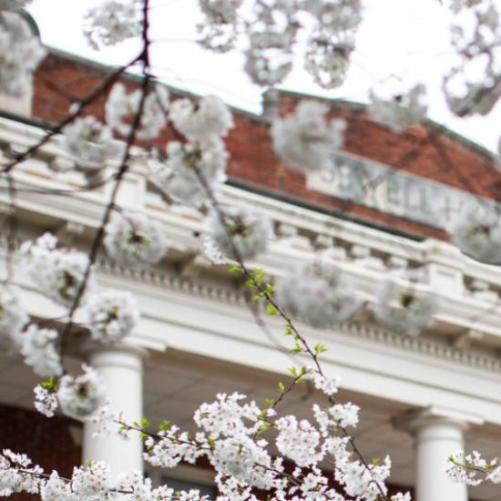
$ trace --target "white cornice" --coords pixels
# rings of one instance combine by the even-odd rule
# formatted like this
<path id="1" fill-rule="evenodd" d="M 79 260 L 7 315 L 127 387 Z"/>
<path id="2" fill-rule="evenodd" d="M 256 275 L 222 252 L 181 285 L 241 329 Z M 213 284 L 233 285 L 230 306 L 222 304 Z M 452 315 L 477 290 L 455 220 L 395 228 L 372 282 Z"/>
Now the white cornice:
<path id="1" fill-rule="evenodd" d="M 434 240 L 418 242 L 359 224 L 347 221 L 230 186 L 225 186 L 221 199 L 223 203 L 245 203 L 272 219 L 277 231 L 269 251 L 254 264 L 261 266 L 271 275 L 279 275 L 297 261 L 311 258 L 318 252 L 330 254 L 352 279 L 370 301 L 377 285 L 393 266 L 421 266 L 425 272 L 425 276 L 441 299 L 442 306 L 437 316 L 440 322 L 461 330 L 475 330 L 487 334 L 474 342 L 492 347 L 501 346 L 501 309 L 496 307 L 501 286 L 501 267 L 487 266 L 470 260 L 449 244 Z M 18 218 L 32 224 L 40 216 L 61 224 L 67 222 L 81 225 L 88 238 L 97 228 L 109 195 L 109 187 L 91 192 L 78 192 L 68 196 L 40 194 L 36 190 L 51 189 L 70 189 L 79 183 L 79 179 L 55 175 L 48 165 L 58 159 L 62 162 L 69 160 L 55 139 L 43 147 L 34 158 L 22 163 L 12 172 L 19 190 L 15 204 L 22 210 Z M 143 167 L 138 163 L 126 180 L 122 202 L 135 209 L 142 210 L 163 223 L 174 251 L 188 256 L 200 254 L 203 246 L 193 233 L 203 231 L 203 219 L 196 211 L 176 206 L 167 207 L 158 195 L 146 190 Z M 103 262 L 103 271 L 118 274 L 140 282 L 163 285 L 225 303 L 243 304 L 243 296 L 229 288 L 182 279 L 157 270 L 125 269 Z M 366 331 L 350 326 L 350 334 L 383 343 L 391 343 L 404 349 L 414 349 L 444 358 L 456 359 L 462 363 L 469 363 L 477 357 L 455 348 L 431 344 L 423 337 L 412 340 L 396 337 L 377 329 Z M 1 118 L 0 123 L 0 141 L 18 152 L 44 135 L 42 129 Z M 0 192 L 0 203 L 9 204 L 8 194 L 5 189 Z M 499 367 L 490 359 L 478 363 L 484 367 Z M 195 265 L 202 267 L 207 262 L 201 259 Z M 5 187 L 5 180 L 0 180 L 0 187 Z"/>

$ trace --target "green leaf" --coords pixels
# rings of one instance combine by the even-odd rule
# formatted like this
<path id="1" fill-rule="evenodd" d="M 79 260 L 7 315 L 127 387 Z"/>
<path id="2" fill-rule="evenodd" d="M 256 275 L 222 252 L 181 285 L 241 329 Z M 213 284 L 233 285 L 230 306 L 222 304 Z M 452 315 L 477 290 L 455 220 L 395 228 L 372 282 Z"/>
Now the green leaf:
<path id="1" fill-rule="evenodd" d="M 265 403 L 267 407 L 272 407 L 275 403 L 275 399 L 265 399 Z"/>
<path id="2" fill-rule="evenodd" d="M 240 265 L 236 264 L 234 264 L 229 267 L 229 272 L 236 275 L 242 275 L 243 271 Z"/>
<path id="3" fill-rule="evenodd" d="M 284 392 L 285 391 L 285 387 L 284 383 L 280 381 L 279 383 L 278 381 L 278 387 L 281 392 Z"/>
<path id="4" fill-rule="evenodd" d="M 327 351 L 327 348 L 323 345 L 321 343 L 317 343 L 314 347 L 314 349 L 315 353 L 319 354 L 324 353 Z"/>
<path id="5" fill-rule="evenodd" d="M 160 431 L 167 432 L 169 431 L 172 425 L 173 424 L 169 421 L 167 420 L 160 422 L 159 429 Z"/>
<path id="6" fill-rule="evenodd" d="M 50 378 L 46 380 L 41 383 L 42 388 L 51 393 L 55 393 L 57 391 L 58 387 L 58 379 L 54 377 L 50 377 Z"/>
<path id="7" fill-rule="evenodd" d="M 271 316 L 276 316 L 279 314 L 278 310 L 273 304 L 269 303 L 268 302 L 266 309 L 267 309 L 267 313 Z"/>

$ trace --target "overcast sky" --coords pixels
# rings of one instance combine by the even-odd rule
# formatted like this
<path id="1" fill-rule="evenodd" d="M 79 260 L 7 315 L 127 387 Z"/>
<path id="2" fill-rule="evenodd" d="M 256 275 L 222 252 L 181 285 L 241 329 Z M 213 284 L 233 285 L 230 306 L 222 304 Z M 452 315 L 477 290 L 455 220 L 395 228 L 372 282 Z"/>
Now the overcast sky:
<path id="1" fill-rule="evenodd" d="M 457 119 L 448 112 L 440 92 L 441 75 L 451 62 L 452 52 L 449 43 L 449 15 L 437 0 L 365 0 L 365 19 L 359 31 L 356 50 L 347 80 L 341 88 L 326 91 L 313 84 L 311 79 L 302 69 L 302 62 L 299 58 L 295 70 L 283 84 L 283 88 L 310 94 L 366 102 L 367 90 L 374 82 L 391 74 L 402 74 L 409 79 L 426 83 L 430 91 L 430 117 L 491 150 L 495 150 L 501 129 L 501 102 L 488 117 L 476 117 L 468 119 Z M 153 52 L 154 73 L 168 83 L 199 93 L 215 93 L 232 105 L 259 113 L 262 89 L 252 84 L 242 70 L 243 61 L 238 53 L 215 55 L 202 50 L 196 45 L 194 26 L 199 16 L 196 0 L 155 0 L 151 37 L 155 40 Z M 30 10 L 38 23 L 44 42 L 49 45 L 109 64 L 125 63 L 137 50 L 138 44 L 132 40 L 114 48 L 99 52 L 93 51 L 87 44 L 81 32 L 82 15 L 101 0 L 34 0 Z"/>

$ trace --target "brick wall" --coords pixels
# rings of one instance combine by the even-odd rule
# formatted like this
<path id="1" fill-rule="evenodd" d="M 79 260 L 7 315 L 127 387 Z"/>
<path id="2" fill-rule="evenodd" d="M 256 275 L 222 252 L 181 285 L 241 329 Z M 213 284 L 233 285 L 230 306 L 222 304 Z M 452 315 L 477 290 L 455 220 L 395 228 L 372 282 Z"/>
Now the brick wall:
<path id="1" fill-rule="evenodd" d="M 331 101 L 331 115 L 345 118 L 348 124 L 345 147 L 347 151 L 385 164 L 400 170 L 411 173 L 480 195 L 501 200 L 501 178 L 490 157 L 480 149 L 432 124 L 411 129 L 402 135 L 397 135 L 369 120 L 364 107 L 338 101 Z M 417 237 L 428 237 L 447 238 L 446 234 L 433 228 L 319 193 L 308 190 L 303 176 L 287 169 L 273 153 L 267 125 L 264 121 L 245 113 L 235 113 L 236 126 L 228 136 L 227 144 L 232 156 L 228 171 L 230 182 L 289 200 L 318 208 L 328 213 L 381 226 L 391 231 L 402 232 Z M 36 73 L 34 107 L 34 118 L 54 123 L 60 120 L 65 116 L 72 101 L 87 95 L 98 86 L 109 69 L 58 54 L 50 54 Z M 281 94 L 280 113 L 284 113 L 294 108 L 301 96 L 286 92 Z M 102 117 L 104 100 L 102 96 L 87 111 Z M 163 147 L 166 141 L 176 136 L 171 128 L 156 143 Z M 137 87 L 137 81 L 130 79 L 124 80 L 131 89 Z"/>
<path id="2" fill-rule="evenodd" d="M 13 407 L 0 406 L 0 449 L 12 449 L 14 452 L 25 453 L 37 464 L 43 467 L 45 471 L 49 473 L 53 470 L 57 470 L 62 476 L 71 476 L 74 465 L 79 465 L 81 460 L 81 449 L 74 439 L 81 432 L 81 423 L 62 417 L 57 416 L 49 419 L 36 412 Z M 9 499 L 17 501 L 25 501 L 38 499 L 40 497 L 26 494 L 17 494 Z M 74 430 L 72 435 L 70 427 Z"/>

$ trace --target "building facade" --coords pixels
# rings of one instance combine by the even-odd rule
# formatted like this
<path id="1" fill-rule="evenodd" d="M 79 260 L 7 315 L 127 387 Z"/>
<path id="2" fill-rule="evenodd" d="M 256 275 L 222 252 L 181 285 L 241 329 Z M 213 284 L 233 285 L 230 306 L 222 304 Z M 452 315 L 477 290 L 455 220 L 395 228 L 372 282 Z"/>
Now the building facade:
<path id="1" fill-rule="evenodd" d="M 392 456 L 392 486 L 416 491 L 418 501 L 498 500 L 501 494 L 495 486 L 481 486 L 468 492 L 465 486 L 448 481 L 444 473 L 445 458 L 464 446 L 495 456 L 501 451 L 501 311 L 500 307 L 501 269 L 473 261 L 448 242 L 445 227 L 467 199 L 496 199 L 500 187 L 494 159 L 485 151 L 431 122 L 398 136 L 371 121 L 362 105 L 328 100 L 331 115 L 347 119 L 346 146 L 337 158 L 338 169 L 328 174 L 304 177 L 287 169 L 274 154 L 269 134 L 271 116 L 292 110 L 299 100 L 310 96 L 275 91 L 266 93 L 261 116 L 233 109 L 236 124 L 226 142 L 232 157 L 222 201 L 244 203 L 273 221 L 274 235 L 268 252 L 249 265 L 262 267 L 271 278 L 279 277 L 292 266 L 318 254 L 334 261 L 365 296 L 367 307 L 354 321 L 326 331 L 299 324 L 302 333 L 313 343 L 320 342 L 329 348 L 322 361 L 328 374 L 341 376 L 340 401 L 351 400 L 363 409 L 355 437 L 366 458 Z M 102 285 L 131 291 L 139 301 L 142 317 L 136 333 L 120 346 L 96 348 L 88 343 L 82 333 L 74 333 L 69 356 L 75 367 L 86 359 L 101 372 L 112 405 L 132 421 L 147 416 L 154 424 L 167 419 L 189 430 L 194 410 L 203 402 L 213 400 L 217 392 L 239 391 L 260 402 L 274 395 L 277 382 L 292 364 L 280 321 L 265 317 L 267 329 L 260 328 L 247 304 L 242 283 L 223 266 L 211 263 L 204 253 L 204 216 L 193 209 L 167 203 L 146 180 L 141 144 L 133 150 L 133 165 L 120 192 L 118 204 L 129 209 L 143 211 L 163 224 L 170 243 L 167 258 L 154 268 L 129 268 L 112 263 L 103 253 L 97 263 L 97 278 Z M 94 438 L 92 426 L 61 418 L 45 419 L 33 412 L 33 386 L 40 382 L 20 360 L 5 355 L 0 359 L 1 446 L 26 453 L 45 467 L 67 472 L 81 460 L 106 460 L 118 472 L 143 468 L 141 439 Z M 64 244 L 85 249 L 96 230 L 111 191 L 106 183 L 92 191 L 78 191 L 83 179 L 66 171 L 72 162 L 56 136 L 14 170 L 17 235 L 19 242 L 52 230 Z M 93 90 L 109 69 L 53 51 L 36 73 L 32 102 L 7 102 L 0 116 L 0 159 L 29 147 L 68 114 L 68 106 Z M 400 336 L 376 325 L 371 312 L 381 281 L 393 270 L 416 271 L 441 300 L 433 328 L 416 337 Z M 32 316 L 56 325 L 62 310 L 40 294 L 19 265 L 14 276 L 22 291 L 22 302 Z M 181 486 L 190 483 L 213 493 L 211 473 L 206 467 L 183 466 L 173 471 L 146 470 L 154 479 Z M 307 416 L 314 390 L 305 384 L 285 402 L 283 411 Z M 4 229 L 12 213 L 6 179 L 1 179 L 0 199 Z M 91 105 L 89 112 L 102 116 L 104 98 Z M 130 75 L 122 80 L 132 89 L 138 82 Z M 175 136 L 170 129 L 158 144 Z M 108 165 L 103 176 L 112 175 L 114 165 Z M 171 88 L 172 96 L 186 94 Z M 3 236 L 2 253 L 8 244 Z"/>

